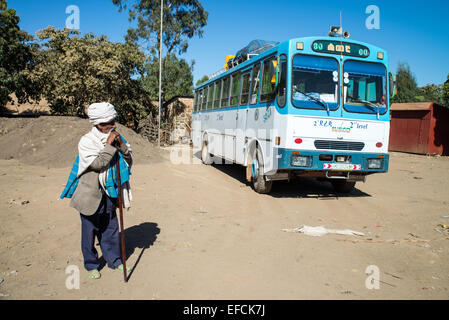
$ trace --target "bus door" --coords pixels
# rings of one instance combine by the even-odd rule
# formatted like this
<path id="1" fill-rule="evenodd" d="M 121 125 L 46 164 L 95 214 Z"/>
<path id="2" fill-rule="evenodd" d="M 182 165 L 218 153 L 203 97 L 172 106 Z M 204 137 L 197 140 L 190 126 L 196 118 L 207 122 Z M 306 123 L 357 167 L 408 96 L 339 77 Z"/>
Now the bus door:
<path id="1" fill-rule="evenodd" d="M 247 118 L 248 110 L 248 106 L 250 91 L 251 73 L 251 69 L 248 69 L 241 72 L 241 82 L 240 99 L 239 103 L 240 107 L 237 111 L 235 125 L 235 161 L 240 164 L 244 164 L 244 154 L 245 138 Z"/>

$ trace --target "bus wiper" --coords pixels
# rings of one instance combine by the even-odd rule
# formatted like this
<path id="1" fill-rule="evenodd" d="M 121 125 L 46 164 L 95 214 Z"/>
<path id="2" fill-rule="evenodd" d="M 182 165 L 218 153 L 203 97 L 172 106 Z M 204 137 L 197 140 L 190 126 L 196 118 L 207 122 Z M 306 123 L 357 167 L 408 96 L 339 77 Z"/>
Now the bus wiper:
<path id="1" fill-rule="evenodd" d="M 353 99 L 353 101 L 357 102 L 361 102 L 365 104 L 366 106 L 371 107 L 369 108 L 373 111 L 375 111 L 377 110 L 377 119 L 379 119 L 379 105 L 376 105 L 368 101 L 360 99 Z M 374 109 L 375 107 L 376 109 Z"/>
<path id="2" fill-rule="evenodd" d="M 329 111 L 330 111 L 327 103 L 320 99 L 312 96 L 312 95 L 309 94 L 301 91 L 294 87 L 294 91 L 302 94 L 308 98 L 317 102 L 324 107 L 325 107 L 329 115 Z"/>

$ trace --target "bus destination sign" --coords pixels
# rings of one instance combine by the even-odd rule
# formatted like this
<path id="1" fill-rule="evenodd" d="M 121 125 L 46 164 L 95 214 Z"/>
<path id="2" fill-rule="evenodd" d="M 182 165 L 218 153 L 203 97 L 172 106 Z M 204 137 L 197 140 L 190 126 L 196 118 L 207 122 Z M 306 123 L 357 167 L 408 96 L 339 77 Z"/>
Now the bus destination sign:
<path id="1" fill-rule="evenodd" d="M 364 46 L 347 42 L 337 41 L 321 40 L 317 40 L 312 43 L 312 50 L 316 52 L 320 52 L 334 54 L 339 54 L 358 57 L 365 58 L 369 56 L 370 52 L 368 48 Z"/>

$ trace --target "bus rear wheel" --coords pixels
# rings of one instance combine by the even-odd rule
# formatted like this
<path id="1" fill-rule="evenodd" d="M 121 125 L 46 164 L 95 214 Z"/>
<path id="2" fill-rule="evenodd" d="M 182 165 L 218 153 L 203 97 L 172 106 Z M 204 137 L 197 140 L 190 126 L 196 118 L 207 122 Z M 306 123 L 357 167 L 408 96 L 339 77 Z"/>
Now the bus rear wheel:
<path id="1" fill-rule="evenodd" d="M 354 181 L 349 181 L 340 179 L 338 180 L 331 180 L 331 183 L 333 187 L 336 192 L 345 193 L 349 193 L 354 189 L 356 182 Z"/>
<path id="2" fill-rule="evenodd" d="M 271 181 L 267 181 L 265 176 L 263 174 L 264 169 L 263 164 L 263 160 L 262 153 L 259 148 L 256 148 L 255 156 L 251 165 L 252 167 L 252 185 L 255 191 L 261 194 L 266 194 L 271 191 L 273 182 Z"/>

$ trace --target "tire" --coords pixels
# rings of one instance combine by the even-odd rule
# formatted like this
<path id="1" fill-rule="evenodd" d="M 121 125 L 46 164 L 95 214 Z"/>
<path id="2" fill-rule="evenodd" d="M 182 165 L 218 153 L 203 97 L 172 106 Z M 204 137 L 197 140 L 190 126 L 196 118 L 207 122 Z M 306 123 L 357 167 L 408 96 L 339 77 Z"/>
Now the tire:
<path id="1" fill-rule="evenodd" d="M 208 165 L 212 164 L 212 157 L 209 151 L 207 140 L 203 141 L 203 142 L 201 154 L 201 157 L 203 164 Z"/>
<path id="2" fill-rule="evenodd" d="M 257 146 L 256 150 L 252 165 L 252 170 L 256 170 L 256 176 L 252 175 L 252 185 L 255 191 L 261 194 L 267 194 L 271 191 L 272 187 L 273 181 L 267 181 L 265 176 L 262 174 L 263 170 L 263 160 L 262 153 L 258 147 Z"/>
<path id="3" fill-rule="evenodd" d="M 354 181 L 349 181 L 340 179 L 338 180 L 331 180 L 331 183 L 335 191 L 341 193 L 349 193 L 354 189 L 356 182 Z"/>

